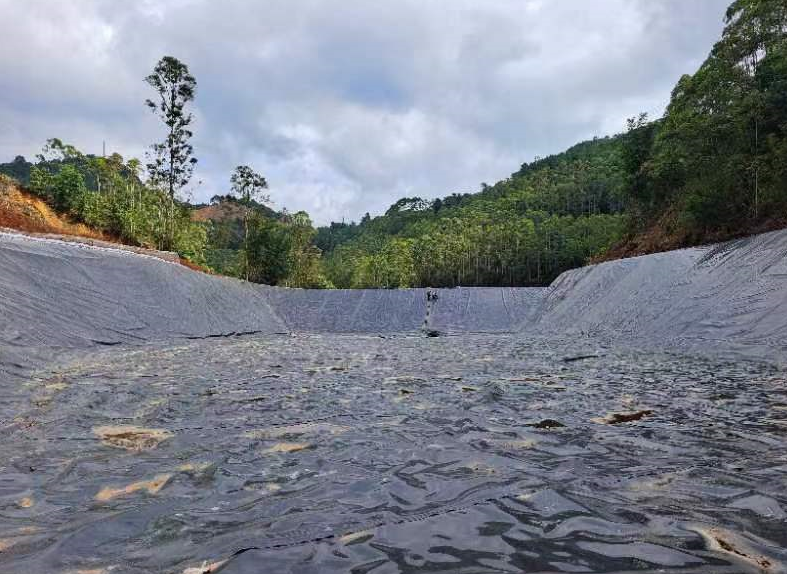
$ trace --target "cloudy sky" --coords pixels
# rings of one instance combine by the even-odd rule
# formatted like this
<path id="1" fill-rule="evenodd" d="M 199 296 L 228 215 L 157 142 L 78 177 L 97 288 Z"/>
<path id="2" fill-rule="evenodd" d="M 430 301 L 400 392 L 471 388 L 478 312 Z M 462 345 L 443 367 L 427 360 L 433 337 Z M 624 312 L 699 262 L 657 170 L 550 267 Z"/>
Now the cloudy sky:
<path id="1" fill-rule="evenodd" d="M 359 218 L 364 212 L 379 213 L 401 196 L 438 197 L 452 192 L 477 190 L 481 181 L 492 183 L 516 171 L 522 162 L 560 151 L 582 139 L 621 131 L 626 118 L 644 110 L 660 116 L 678 77 L 696 70 L 721 32 L 726 0 L 141 0 L 0 0 L 0 162 L 37 153 L 47 138 L 56 137 L 98 154 L 105 139 L 108 150 L 139 158 L 162 131 L 142 102 L 152 94 L 143 79 L 162 55 L 173 55 L 187 63 L 198 82 L 194 144 L 199 162 L 193 193 L 195 201 L 226 192 L 233 167 L 247 163 L 268 177 L 275 206 L 307 210 L 317 222 Z"/>

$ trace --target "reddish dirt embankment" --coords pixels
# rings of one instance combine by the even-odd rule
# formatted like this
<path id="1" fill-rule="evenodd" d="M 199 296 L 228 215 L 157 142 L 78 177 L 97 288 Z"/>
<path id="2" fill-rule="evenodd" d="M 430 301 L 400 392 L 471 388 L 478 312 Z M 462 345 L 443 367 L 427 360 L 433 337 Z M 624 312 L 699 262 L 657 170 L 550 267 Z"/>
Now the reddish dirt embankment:
<path id="1" fill-rule="evenodd" d="M 112 238 L 83 224 L 73 223 L 53 211 L 44 201 L 24 191 L 10 178 L 0 175 L 0 227 L 31 233 L 45 233 L 71 235 L 87 238 L 108 241 L 112 241 Z"/>
<path id="2" fill-rule="evenodd" d="M 12 179 L 0 174 L 0 231 L 14 232 L 46 239 L 52 239 L 123 250 L 151 256 L 171 262 L 178 263 L 198 271 L 207 271 L 200 266 L 180 257 L 175 253 L 156 250 L 125 244 L 119 239 L 80 223 L 70 222 L 67 217 L 57 213 L 43 200 L 25 191 Z"/>
<path id="3" fill-rule="evenodd" d="M 226 201 L 205 206 L 194 210 L 191 215 L 192 221 L 215 221 L 217 222 L 237 220 L 242 220 L 244 215 L 244 208 L 240 204 Z"/>

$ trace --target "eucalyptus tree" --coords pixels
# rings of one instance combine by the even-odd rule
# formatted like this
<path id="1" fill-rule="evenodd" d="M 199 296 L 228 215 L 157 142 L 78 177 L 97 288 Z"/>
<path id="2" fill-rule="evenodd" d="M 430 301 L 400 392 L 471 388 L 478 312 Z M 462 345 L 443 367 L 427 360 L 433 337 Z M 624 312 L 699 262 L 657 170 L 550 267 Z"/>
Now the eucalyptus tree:
<path id="1" fill-rule="evenodd" d="M 246 165 L 237 166 L 231 177 L 232 195 L 238 198 L 244 209 L 243 217 L 244 231 L 244 244 L 243 248 L 244 256 L 244 272 L 246 280 L 249 280 L 250 275 L 249 268 L 249 217 L 253 202 L 262 203 L 266 203 L 270 201 L 270 197 L 264 193 L 268 186 L 266 179 L 261 175 L 257 173 L 250 167 Z"/>
<path id="2" fill-rule="evenodd" d="M 176 193 L 188 184 L 191 179 L 197 159 L 193 155 L 193 147 L 189 142 L 193 134 L 189 127 L 193 120 L 193 114 L 187 110 L 188 104 L 194 100 L 197 82 L 189 72 L 188 66 L 172 56 L 165 56 L 156 65 L 152 73 L 144 79 L 157 93 L 156 101 L 148 99 L 145 103 L 167 128 L 165 140 L 152 144 L 147 167 L 151 182 L 167 192 L 169 201 L 167 217 L 166 248 L 171 248 L 174 241 L 174 214 Z"/>

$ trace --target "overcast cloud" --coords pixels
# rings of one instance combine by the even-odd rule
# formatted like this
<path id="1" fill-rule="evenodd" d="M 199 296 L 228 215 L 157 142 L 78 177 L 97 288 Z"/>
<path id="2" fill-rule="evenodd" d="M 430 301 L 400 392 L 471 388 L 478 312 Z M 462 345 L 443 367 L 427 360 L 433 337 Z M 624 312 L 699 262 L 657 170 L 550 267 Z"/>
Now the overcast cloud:
<path id="1" fill-rule="evenodd" d="M 238 1 L 184 0 L 119 2 L 115 0 L 0 0 L 0 162 L 37 153 L 47 138 L 57 137 L 97 154 L 106 139 L 108 150 L 139 158 L 162 131 L 142 102 L 151 95 L 143 79 L 162 55 L 174 55 L 188 64 L 198 83 L 194 145 L 199 162 L 192 196 L 198 201 L 226 191 L 233 166 L 248 163 L 268 178 L 276 208 L 306 209 L 317 222 L 358 218 L 365 212 L 379 213 L 401 196 L 437 197 L 456 191 L 476 191 L 482 181 L 492 183 L 516 171 L 522 162 L 560 151 L 582 139 L 621 131 L 626 118 L 644 110 L 660 116 L 680 75 L 695 71 L 721 33 L 727 0 L 339 0 L 296 0 Z"/>

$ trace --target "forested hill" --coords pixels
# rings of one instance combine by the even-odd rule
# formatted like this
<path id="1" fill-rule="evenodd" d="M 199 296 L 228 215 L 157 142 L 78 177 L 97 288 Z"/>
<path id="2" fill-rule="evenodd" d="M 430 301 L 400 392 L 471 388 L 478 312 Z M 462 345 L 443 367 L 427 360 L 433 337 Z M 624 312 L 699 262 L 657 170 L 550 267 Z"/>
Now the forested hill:
<path id="1" fill-rule="evenodd" d="M 725 31 L 696 74 L 683 76 L 675 87 L 664 118 L 659 123 L 647 123 L 644 118 L 631 122 L 625 145 L 628 182 L 630 225 L 627 239 L 610 252 L 609 256 L 631 255 L 720 240 L 787 226 L 787 4 L 782 0 L 736 0 L 727 10 Z"/>
<path id="2" fill-rule="evenodd" d="M 237 165 L 226 189 L 216 189 L 210 205 L 194 206 L 183 200 L 196 159 L 189 143 L 191 115 L 183 110 L 194 98 L 196 81 L 184 63 L 166 55 L 144 81 L 157 92 L 184 99 L 178 106 L 165 110 L 151 107 L 168 131 L 178 125 L 180 140 L 168 136 L 150 147 L 145 171 L 140 160 L 86 154 L 57 138 L 49 140 L 34 165 L 21 157 L 0 166 L 0 172 L 16 179 L 61 215 L 121 241 L 175 252 L 216 272 L 268 284 L 297 287 L 525 286 L 549 284 L 559 273 L 598 259 L 640 254 L 720 240 L 787 226 L 787 3 L 783 0 L 735 0 L 727 11 L 725 30 L 700 69 L 678 80 L 663 118 L 653 122 L 644 115 L 630 119 L 625 134 L 580 143 L 564 152 L 526 164 L 508 178 L 474 193 L 455 193 L 439 199 L 402 198 L 379 217 L 366 216 L 357 224 L 334 223 L 315 231 L 308 213 L 269 209 L 266 179 L 249 166 Z"/>
<path id="3" fill-rule="evenodd" d="M 547 283 L 565 269 L 583 264 L 588 258 L 599 254 L 620 238 L 624 228 L 623 209 L 626 178 L 622 150 L 622 138 L 598 139 L 580 144 L 563 153 L 527 164 L 509 178 L 473 194 L 455 194 L 429 202 L 417 197 L 403 199 L 391 206 L 383 216 L 363 219 L 360 224 L 334 224 L 318 230 L 315 244 L 322 250 L 328 278 L 338 287 L 372 287 L 484 285 L 537 285 Z"/>
<path id="4" fill-rule="evenodd" d="M 338 287 L 369 287 L 483 285 L 535 285 L 548 283 L 561 272 L 594 259 L 633 255 L 727 239 L 787 225 L 787 4 L 782 0 L 737 0 L 727 9 L 725 32 L 697 73 L 679 79 L 664 117 L 653 123 L 644 115 L 630 119 L 626 134 L 585 142 L 563 153 L 525 165 L 509 178 L 474 194 L 458 194 L 432 201 L 404 197 L 381 217 L 363 219 L 359 225 L 332 224 L 317 231 L 316 244 L 323 250 L 327 277 Z"/>

